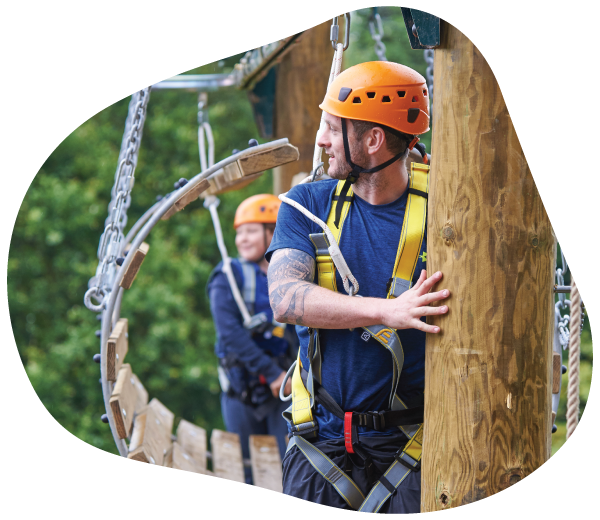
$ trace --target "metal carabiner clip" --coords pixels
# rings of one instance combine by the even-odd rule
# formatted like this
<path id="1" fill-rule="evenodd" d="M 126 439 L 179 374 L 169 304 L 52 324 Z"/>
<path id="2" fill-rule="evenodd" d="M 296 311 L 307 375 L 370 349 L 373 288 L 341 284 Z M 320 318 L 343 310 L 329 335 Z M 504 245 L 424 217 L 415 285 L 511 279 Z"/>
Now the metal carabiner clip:
<path id="1" fill-rule="evenodd" d="M 338 15 L 333 20 L 330 32 L 330 38 L 332 46 L 335 50 L 339 38 L 339 34 Z M 343 51 L 347 50 L 349 45 L 350 27 L 351 17 L 350 13 L 344 13 L 345 21 L 345 25 L 344 44 Z"/>

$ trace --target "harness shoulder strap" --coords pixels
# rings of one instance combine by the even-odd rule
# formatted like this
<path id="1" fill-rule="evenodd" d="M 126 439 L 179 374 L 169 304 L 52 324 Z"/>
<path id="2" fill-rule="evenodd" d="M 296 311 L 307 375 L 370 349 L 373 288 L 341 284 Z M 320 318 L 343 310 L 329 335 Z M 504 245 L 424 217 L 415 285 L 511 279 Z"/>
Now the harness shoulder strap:
<path id="1" fill-rule="evenodd" d="M 256 274 L 254 265 L 241 258 L 238 259 L 238 260 L 242 269 L 243 280 L 242 295 L 248 311 L 252 315 L 254 315 L 256 298 Z"/>

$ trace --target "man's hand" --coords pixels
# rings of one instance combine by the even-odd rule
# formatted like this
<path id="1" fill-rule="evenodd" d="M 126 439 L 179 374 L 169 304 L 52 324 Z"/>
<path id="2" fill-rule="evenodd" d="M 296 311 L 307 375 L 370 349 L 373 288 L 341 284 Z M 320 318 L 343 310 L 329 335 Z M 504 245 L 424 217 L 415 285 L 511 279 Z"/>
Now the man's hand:
<path id="1" fill-rule="evenodd" d="M 274 397 L 278 398 L 280 389 L 283 383 L 284 377 L 285 379 L 286 372 L 281 372 L 280 376 L 269 385 L 271 390 Z M 291 378 L 289 378 L 286 383 L 284 391 L 284 395 L 289 395 L 291 392 Z"/>
<path id="2" fill-rule="evenodd" d="M 395 329 L 407 329 L 412 328 L 435 334 L 441 331 L 439 327 L 426 324 L 419 319 L 423 316 L 434 315 L 441 315 L 448 312 L 448 306 L 432 307 L 428 304 L 448 298 L 451 293 L 447 290 L 442 290 L 430 293 L 431 288 L 442 279 L 442 272 L 437 272 L 427 279 L 426 270 L 422 270 L 419 280 L 413 287 L 405 292 L 398 298 L 384 301 L 385 305 L 382 312 L 383 324 Z"/>

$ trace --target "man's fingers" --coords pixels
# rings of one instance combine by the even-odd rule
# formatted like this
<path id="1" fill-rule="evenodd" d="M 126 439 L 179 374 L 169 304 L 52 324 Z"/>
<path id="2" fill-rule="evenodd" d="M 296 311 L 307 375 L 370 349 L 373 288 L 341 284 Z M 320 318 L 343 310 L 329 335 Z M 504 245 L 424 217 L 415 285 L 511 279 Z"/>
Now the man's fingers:
<path id="1" fill-rule="evenodd" d="M 448 306 L 444 305 L 445 306 L 433 307 L 426 306 L 422 307 L 415 308 L 415 314 L 418 316 L 424 316 L 437 315 L 446 314 L 448 311 Z"/>
<path id="2" fill-rule="evenodd" d="M 441 329 L 437 326 L 430 325 L 418 319 L 416 319 L 412 321 L 413 327 L 410 328 L 418 329 L 427 333 L 439 333 Z"/>
<path id="3" fill-rule="evenodd" d="M 427 277 L 427 273 L 425 269 L 423 269 L 420 274 L 418 281 L 416 283 L 413 287 L 413 289 L 418 290 L 426 279 Z"/>
<path id="4" fill-rule="evenodd" d="M 430 277 L 422 282 L 418 288 L 416 283 L 414 288 L 417 289 L 420 295 L 424 294 L 430 291 L 434 284 L 438 283 L 442 278 L 442 274 L 439 270 Z"/>
<path id="5" fill-rule="evenodd" d="M 432 303 L 437 301 L 442 300 L 450 296 L 449 290 L 441 290 L 436 292 L 431 293 L 427 293 L 423 295 L 418 298 L 417 302 L 419 306 L 426 306 Z"/>

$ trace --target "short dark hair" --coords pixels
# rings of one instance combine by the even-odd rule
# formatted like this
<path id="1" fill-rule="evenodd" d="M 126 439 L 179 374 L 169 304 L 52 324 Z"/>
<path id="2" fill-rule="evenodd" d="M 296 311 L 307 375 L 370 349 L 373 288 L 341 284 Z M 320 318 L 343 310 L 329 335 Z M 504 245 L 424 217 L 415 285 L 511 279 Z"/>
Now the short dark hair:
<path id="1" fill-rule="evenodd" d="M 383 125 L 377 123 L 366 121 L 356 120 L 352 120 L 355 132 L 358 140 L 361 140 L 367 132 L 375 127 L 381 128 L 384 132 L 386 139 L 386 145 L 388 150 L 394 155 L 404 153 L 404 159 L 408 153 L 408 146 L 412 140 L 412 136 L 407 135 Z"/>

